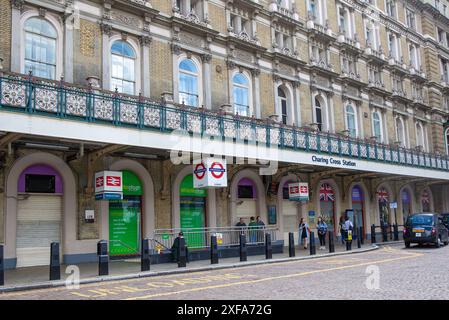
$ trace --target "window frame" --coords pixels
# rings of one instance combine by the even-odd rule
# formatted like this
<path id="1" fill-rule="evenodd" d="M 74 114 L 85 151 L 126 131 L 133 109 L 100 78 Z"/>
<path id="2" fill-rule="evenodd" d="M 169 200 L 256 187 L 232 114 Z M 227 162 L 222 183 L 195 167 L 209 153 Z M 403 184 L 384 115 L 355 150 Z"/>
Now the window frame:
<path id="1" fill-rule="evenodd" d="M 231 88 L 231 104 L 233 107 L 233 111 L 235 115 L 237 113 L 234 91 L 235 87 L 244 88 L 248 89 L 248 113 L 247 115 L 243 115 L 239 112 L 239 116 L 245 116 L 250 117 L 254 114 L 254 110 L 252 94 L 253 91 L 252 86 L 252 78 L 249 73 L 244 70 L 241 71 L 237 70 L 231 74 L 230 82 L 231 82 L 230 90 Z M 236 84 L 234 80 L 236 76 L 236 75 L 240 74 L 244 76 L 248 82 L 248 87 L 244 87 L 243 85 L 237 84 Z M 245 105 L 238 104 L 236 104 L 240 106 L 244 106 Z"/>
<path id="2" fill-rule="evenodd" d="M 372 119 L 371 123 L 372 125 L 372 134 L 380 140 L 376 142 L 378 142 L 383 143 L 384 139 L 383 125 L 382 121 L 382 117 L 380 113 L 380 112 L 375 110 L 375 111 L 372 112 Z M 375 122 L 378 122 L 379 126 L 379 129 L 380 137 L 377 137 L 376 133 L 376 129 Z M 378 118 L 378 120 L 377 121 L 374 116 L 375 114 Z"/>
<path id="3" fill-rule="evenodd" d="M 186 57 L 178 60 L 178 99 L 180 104 L 184 103 L 181 99 L 181 94 L 184 94 L 190 96 L 196 96 L 196 99 L 197 105 L 192 105 L 185 103 L 185 105 L 187 105 L 191 107 L 199 107 L 201 106 L 200 101 L 201 101 L 200 94 L 201 88 L 200 90 L 201 85 L 200 80 L 200 69 L 199 69 L 197 64 L 193 59 Z M 196 82 L 197 90 L 196 94 L 188 92 L 184 92 L 180 90 L 181 77 L 184 73 L 184 75 L 192 76 L 196 78 Z M 181 63 L 185 61 L 187 61 L 185 60 L 192 62 L 196 69 L 196 72 L 189 71 L 184 69 L 181 69 Z"/>
<path id="4" fill-rule="evenodd" d="M 138 61 L 138 53 L 132 43 L 127 40 L 119 39 L 114 39 L 116 40 L 110 42 L 110 44 L 109 57 L 111 62 L 110 67 L 110 90 L 113 91 L 116 89 L 113 86 L 113 81 L 114 79 L 119 80 L 123 83 L 124 82 L 133 83 L 134 92 L 130 93 L 121 91 L 117 91 L 120 93 L 132 95 L 136 95 L 137 94 L 137 90 L 138 78 L 137 73 L 139 66 L 137 65 Z M 113 59 L 111 58 L 115 55 L 120 57 L 124 60 L 125 59 L 133 60 L 134 72 L 134 81 L 130 81 L 123 78 L 118 78 L 113 76 L 113 71 L 112 73 L 113 67 L 112 63 Z M 116 54 L 112 52 L 112 46 L 118 42 L 122 42 L 126 44 L 131 47 L 135 56 L 134 58 L 130 58 L 123 55 Z"/>
<path id="5" fill-rule="evenodd" d="M 350 133 L 350 137 L 357 138 L 359 135 L 356 106 L 350 103 L 347 103 L 345 106 L 344 112 L 345 118 L 345 123 L 346 131 L 347 129 Z M 354 119 L 354 131 L 353 129 L 354 135 L 351 134 L 351 130 L 349 127 L 349 116 L 352 116 Z M 349 113 L 348 108 L 352 108 L 352 112 L 350 112 Z"/>

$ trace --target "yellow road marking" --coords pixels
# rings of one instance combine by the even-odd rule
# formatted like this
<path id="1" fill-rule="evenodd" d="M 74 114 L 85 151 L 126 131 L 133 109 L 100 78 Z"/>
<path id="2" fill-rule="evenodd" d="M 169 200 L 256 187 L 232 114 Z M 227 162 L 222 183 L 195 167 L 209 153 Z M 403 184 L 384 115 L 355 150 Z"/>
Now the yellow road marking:
<path id="1" fill-rule="evenodd" d="M 362 263 L 354 265 L 344 266 L 326 269 L 323 269 L 305 272 L 286 275 L 270 277 L 254 280 L 249 280 L 231 283 L 202 287 L 170 292 L 160 293 L 148 295 L 137 297 L 126 298 L 122 300 L 132 300 L 147 299 L 156 297 L 160 297 L 178 294 L 192 292 L 221 288 L 235 286 L 240 285 L 251 284 L 269 281 L 274 280 L 283 279 L 302 276 L 309 275 L 317 273 L 334 271 L 347 269 L 359 267 L 369 265 L 378 264 L 396 261 L 422 256 L 422 254 L 416 254 L 413 256 L 406 256 L 397 258 L 387 259 Z"/>

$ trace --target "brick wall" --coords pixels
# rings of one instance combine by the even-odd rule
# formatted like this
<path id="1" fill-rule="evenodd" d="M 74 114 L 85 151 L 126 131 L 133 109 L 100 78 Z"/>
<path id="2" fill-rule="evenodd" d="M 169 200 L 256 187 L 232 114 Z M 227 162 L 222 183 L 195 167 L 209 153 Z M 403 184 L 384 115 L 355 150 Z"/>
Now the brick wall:
<path id="1" fill-rule="evenodd" d="M 152 98 L 159 100 L 163 92 L 173 92 L 173 85 L 172 80 L 173 68 L 172 53 L 169 44 L 154 40 L 151 44 L 150 48 L 151 66 L 151 94 Z"/>
<path id="2" fill-rule="evenodd" d="M 11 5 L 9 0 L 0 0 L 0 29 L 2 34 L 0 38 L 0 58 L 3 58 L 3 70 L 8 71 L 10 70 L 10 63 L 11 41 Z"/>

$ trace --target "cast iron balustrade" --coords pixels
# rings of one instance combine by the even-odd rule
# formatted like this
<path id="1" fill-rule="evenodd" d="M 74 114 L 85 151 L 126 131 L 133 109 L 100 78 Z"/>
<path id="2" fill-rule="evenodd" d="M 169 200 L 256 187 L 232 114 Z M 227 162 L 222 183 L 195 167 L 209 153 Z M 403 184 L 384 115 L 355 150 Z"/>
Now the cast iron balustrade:
<path id="1" fill-rule="evenodd" d="M 325 155 L 335 155 L 351 159 L 360 159 L 398 165 L 448 171 L 449 167 L 448 157 L 374 142 L 370 140 L 356 139 L 341 135 L 319 132 L 308 128 L 304 129 L 242 116 L 225 114 L 201 108 L 190 108 L 183 106 L 157 103 L 141 96 L 132 96 L 90 87 L 79 87 L 62 82 L 45 80 L 23 75 L 7 74 L 0 78 L 0 110 L 26 113 L 94 123 L 99 123 L 145 130 L 155 130 L 163 132 L 170 132 L 174 130 L 185 130 L 192 134 L 204 135 L 249 142 L 262 146 L 302 151 Z"/>

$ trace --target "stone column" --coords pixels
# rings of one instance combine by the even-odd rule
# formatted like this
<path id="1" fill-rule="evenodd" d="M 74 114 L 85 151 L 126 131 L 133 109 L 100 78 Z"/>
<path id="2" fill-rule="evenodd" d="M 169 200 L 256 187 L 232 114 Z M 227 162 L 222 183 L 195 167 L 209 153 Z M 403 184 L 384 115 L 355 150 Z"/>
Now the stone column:
<path id="1" fill-rule="evenodd" d="M 295 81 L 292 83 L 293 87 L 293 96 L 294 100 L 293 103 L 294 109 L 293 107 L 294 115 L 294 124 L 299 127 L 300 127 L 302 122 L 301 115 L 300 95 L 300 83 L 299 81 Z"/>
<path id="2" fill-rule="evenodd" d="M 260 81 L 259 77 L 260 73 L 260 69 L 252 69 L 251 72 L 252 76 L 253 88 L 253 113 L 255 117 L 260 119 L 261 118 L 260 97 Z"/>
<path id="3" fill-rule="evenodd" d="M 142 62 L 141 64 L 142 68 L 141 73 L 141 92 L 144 97 L 150 97 L 151 92 L 150 91 L 150 78 L 151 80 L 150 71 L 150 51 L 149 47 L 151 43 L 152 38 L 148 36 L 139 36 L 139 40 L 141 47 Z"/>
<path id="4" fill-rule="evenodd" d="M 11 0 L 12 9 L 11 18 L 11 71 L 13 72 L 22 73 L 21 66 L 21 39 L 22 27 L 21 29 L 20 21 L 21 13 L 23 9 L 24 0 Z M 24 73 L 27 73 L 27 70 L 23 70 Z"/>
<path id="5" fill-rule="evenodd" d="M 212 109 L 211 84 L 211 64 L 210 64 L 212 57 L 212 55 L 208 54 L 204 54 L 200 56 L 203 64 L 203 79 L 202 77 L 203 83 L 203 105 L 204 105 L 206 109 Z"/>
<path id="6" fill-rule="evenodd" d="M 110 58 L 109 41 L 112 29 L 111 25 L 105 24 L 106 23 L 101 23 L 100 25 L 102 33 L 102 85 L 103 89 L 107 90 L 111 90 L 110 83 L 110 76 L 111 78 L 110 69 Z"/>
<path id="7" fill-rule="evenodd" d="M 64 17 L 64 58 L 63 73 L 65 82 L 73 83 L 73 52 L 74 50 L 73 45 L 74 41 L 73 34 L 74 25 L 73 20 L 73 15 L 71 14 L 72 6 L 66 8 L 66 11 Z"/>

